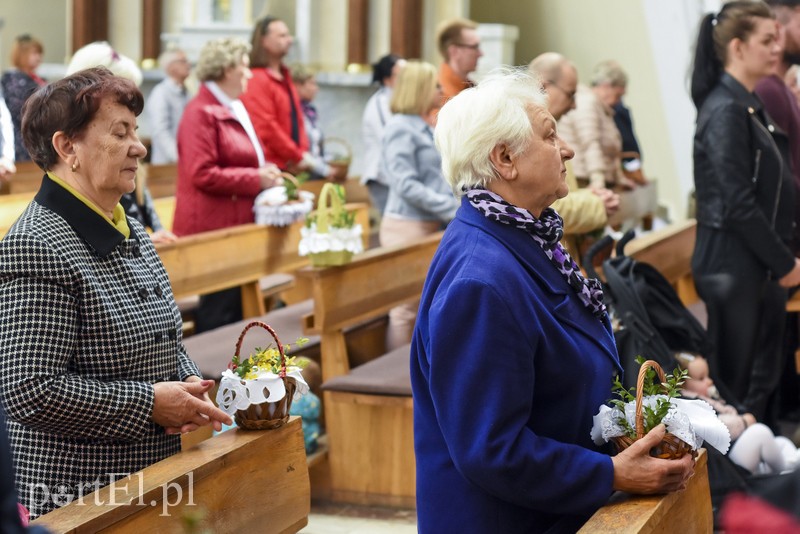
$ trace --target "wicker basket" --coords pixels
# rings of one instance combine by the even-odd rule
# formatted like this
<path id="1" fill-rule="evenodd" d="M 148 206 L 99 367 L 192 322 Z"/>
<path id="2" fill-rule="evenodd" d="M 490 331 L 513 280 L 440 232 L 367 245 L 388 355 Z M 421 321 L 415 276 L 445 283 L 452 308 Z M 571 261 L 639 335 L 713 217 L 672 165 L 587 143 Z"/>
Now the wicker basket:
<path id="1" fill-rule="evenodd" d="M 316 214 L 316 229 L 318 233 L 328 233 L 332 228 L 331 223 L 339 213 L 345 209 L 341 199 L 335 189 L 336 185 L 328 183 L 323 186 L 318 201 L 318 208 Z M 347 264 L 351 261 L 353 254 L 350 250 L 328 250 L 309 254 L 310 261 L 313 266 L 318 267 L 335 266 Z"/>
<path id="2" fill-rule="evenodd" d="M 652 367 L 657 373 L 661 383 L 666 381 L 665 373 L 658 363 L 652 360 L 647 360 L 641 365 L 637 379 L 635 420 L 636 424 L 636 440 L 627 436 L 611 437 L 618 451 L 625 450 L 635 442 L 644 436 L 643 405 L 643 388 L 647 370 Z M 679 459 L 688 453 L 695 457 L 696 453 L 689 445 L 675 435 L 667 432 L 659 445 L 651 449 L 650 456 L 665 459 Z"/>
<path id="3" fill-rule="evenodd" d="M 332 179 L 333 183 L 343 184 L 348 179 L 349 167 L 352 160 L 352 150 L 349 144 L 343 139 L 336 137 L 325 137 L 325 146 L 326 152 L 333 146 L 337 146 L 341 149 L 336 151 L 332 159 L 326 162 L 331 168 L 333 172 Z"/>
<path id="4" fill-rule="evenodd" d="M 241 333 L 236 343 L 235 354 L 238 359 L 240 353 L 242 342 L 247 331 L 256 326 L 266 329 L 273 338 L 281 357 L 281 368 L 279 375 L 284 384 L 286 391 L 285 397 L 276 402 L 268 402 L 257 404 L 251 404 L 246 410 L 237 410 L 234 416 L 235 423 L 241 428 L 249 430 L 261 430 L 278 428 L 287 422 L 289 418 L 289 412 L 296 387 L 295 381 L 286 377 L 286 363 L 283 347 L 274 330 L 266 323 L 259 321 L 253 321 L 246 326 Z"/>

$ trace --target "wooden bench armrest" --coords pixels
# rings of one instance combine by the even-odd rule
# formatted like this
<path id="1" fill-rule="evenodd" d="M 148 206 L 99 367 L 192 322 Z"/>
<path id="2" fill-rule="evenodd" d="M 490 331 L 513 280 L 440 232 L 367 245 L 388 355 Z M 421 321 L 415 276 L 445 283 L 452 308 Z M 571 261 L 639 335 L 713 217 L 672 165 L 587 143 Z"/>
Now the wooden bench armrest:
<path id="1" fill-rule="evenodd" d="M 705 450 L 701 449 L 696 462 L 695 471 L 685 490 L 665 495 L 645 496 L 635 496 L 619 492 L 615 493 L 607 504 L 595 513 L 578 532 L 584 534 L 660 533 L 690 532 L 700 534 L 713 532 L 713 517 L 707 463 L 707 456 Z"/>
<path id="2" fill-rule="evenodd" d="M 181 531 L 182 516 L 199 512 L 205 513 L 203 527 L 215 532 L 296 532 L 306 525 L 310 506 L 310 487 L 300 417 L 292 417 L 287 424 L 275 430 L 252 432 L 235 429 L 225 432 L 101 489 L 37 519 L 32 524 L 45 526 L 55 533 L 97 532 L 111 527 L 116 532 L 152 532 Z"/>

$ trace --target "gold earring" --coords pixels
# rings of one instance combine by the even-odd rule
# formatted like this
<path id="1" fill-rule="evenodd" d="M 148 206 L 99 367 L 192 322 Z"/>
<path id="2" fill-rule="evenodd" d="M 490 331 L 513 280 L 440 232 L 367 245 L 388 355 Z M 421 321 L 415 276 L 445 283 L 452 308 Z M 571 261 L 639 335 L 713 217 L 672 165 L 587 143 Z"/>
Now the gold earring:
<path id="1" fill-rule="evenodd" d="M 77 171 L 78 165 L 77 160 L 75 163 L 74 161 L 72 165 L 71 166 L 71 170 L 73 173 Z"/>

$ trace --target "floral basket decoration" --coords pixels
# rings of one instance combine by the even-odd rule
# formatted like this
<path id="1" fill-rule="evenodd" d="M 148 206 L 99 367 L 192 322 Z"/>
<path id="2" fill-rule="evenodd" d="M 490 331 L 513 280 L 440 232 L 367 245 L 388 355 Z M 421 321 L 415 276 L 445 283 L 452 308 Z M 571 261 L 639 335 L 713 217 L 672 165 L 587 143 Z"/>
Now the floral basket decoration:
<path id="1" fill-rule="evenodd" d="M 233 416 L 238 427 L 251 430 L 275 429 L 287 422 L 292 401 L 304 395 L 309 391 L 309 387 L 303 378 L 300 366 L 295 365 L 294 358 L 287 357 L 286 353 L 290 347 L 282 345 L 275 332 L 269 325 L 260 321 L 252 321 L 244 328 L 237 341 L 233 358 L 222 375 L 216 401 L 219 407 L 229 415 Z M 254 354 L 244 360 L 240 358 L 241 346 L 245 335 L 252 327 L 260 327 L 266 330 L 273 338 L 275 345 L 270 345 L 265 349 L 257 348 Z M 306 340 L 300 339 L 296 343 L 303 344 Z"/>
<path id="2" fill-rule="evenodd" d="M 667 378 L 657 361 L 639 359 L 640 366 L 635 393 L 624 388 L 617 376 L 614 381 L 613 391 L 620 398 L 611 401 L 613 408 L 603 405 L 594 419 L 591 434 L 593 441 L 598 445 L 611 441 L 619 452 L 626 449 L 659 424 L 664 423 L 666 427 L 666 434 L 660 443 L 649 452 L 651 456 L 666 459 L 678 459 L 689 453 L 694 457 L 705 441 L 725 455 L 730 445 L 730 434 L 711 406 L 704 401 L 696 399 L 691 400 L 678 398 L 680 388 L 686 379 L 687 372 L 677 369 Z M 660 382 L 654 382 L 657 375 Z"/>
<path id="3" fill-rule="evenodd" d="M 296 177 L 284 171 L 281 175 L 284 179 L 283 185 L 272 187 L 263 191 L 256 197 L 253 208 L 256 224 L 260 224 L 272 226 L 287 226 L 305 218 L 314 208 L 314 196 L 312 192 L 300 190 L 300 186 L 308 176 L 301 174 Z"/>
<path id="4" fill-rule="evenodd" d="M 352 158 L 352 150 L 349 144 L 343 139 L 336 137 L 325 137 L 324 146 L 326 153 L 326 164 L 329 165 L 332 171 L 332 181 L 336 183 L 342 184 L 347 180 L 349 173 L 349 168 Z M 333 146 L 337 148 L 332 150 Z"/>
<path id="5" fill-rule="evenodd" d="M 304 256 L 309 256 L 312 266 L 318 267 L 342 265 L 351 261 L 353 254 L 363 253 L 362 230 L 361 224 L 355 224 L 355 213 L 344 209 L 344 187 L 331 183 L 326 183 L 321 190 L 318 202 L 318 208 L 307 217 L 305 227 L 301 228 L 301 239 L 299 243 L 299 255 Z"/>

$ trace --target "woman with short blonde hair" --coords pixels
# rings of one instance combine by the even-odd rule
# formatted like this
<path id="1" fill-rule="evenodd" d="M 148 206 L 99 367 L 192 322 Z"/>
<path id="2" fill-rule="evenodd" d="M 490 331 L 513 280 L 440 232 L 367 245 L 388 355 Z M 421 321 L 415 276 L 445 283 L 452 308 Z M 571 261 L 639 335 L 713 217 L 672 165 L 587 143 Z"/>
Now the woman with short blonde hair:
<path id="1" fill-rule="evenodd" d="M 381 174 L 387 178 L 389 192 L 379 234 L 381 246 L 389 246 L 416 240 L 439 230 L 454 217 L 458 203 L 442 175 L 441 159 L 433 142 L 433 129 L 436 113 L 442 103 L 442 95 L 436 80 L 436 70 L 431 64 L 410 60 L 399 74 L 390 105 L 394 114 L 386 125 L 382 141 Z M 390 350 L 410 341 L 416 310 L 416 302 L 391 309 L 386 343 Z"/>
<path id="2" fill-rule="evenodd" d="M 429 63 L 416 61 L 409 61 L 399 74 L 397 84 L 390 100 L 390 110 L 396 114 L 410 114 L 423 115 L 431 110 L 431 102 L 437 94 L 437 75 L 435 67 Z"/>
<path id="3" fill-rule="evenodd" d="M 200 81 L 218 81 L 224 78 L 226 69 L 233 68 L 242 63 L 243 57 L 250 54 L 250 45 L 242 40 L 234 38 L 223 38 L 207 42 L 207 44 L 201 51 L 196 68 L 195 73 L 197 77 Z"/>

